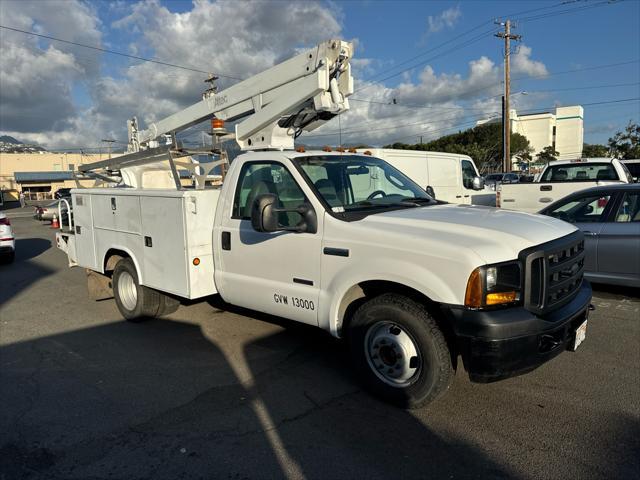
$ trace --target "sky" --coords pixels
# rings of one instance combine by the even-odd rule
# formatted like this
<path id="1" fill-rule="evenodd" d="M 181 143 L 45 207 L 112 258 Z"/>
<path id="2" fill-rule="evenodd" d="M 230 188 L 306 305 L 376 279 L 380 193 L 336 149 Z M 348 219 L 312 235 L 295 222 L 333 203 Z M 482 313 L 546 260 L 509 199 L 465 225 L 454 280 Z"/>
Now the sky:
<path id="1" fill-rule="evenodd" d="M 523 36 L 512 48 L 512 105 L 520 113 L 547 111 L 562 105 L 584 105 L 585 143 L 602 143 L 631 121 L 640 123 L 640 1 L 406 1 L 342 1 L 320 2 L 179 0 L 109 1 L 52 0 L 0 0 L 0 27 L 0 47 L 0 133 L 55 149 L 104 149 L 103 138 L 126 142 L 126 120 L 137 115 L 142 127 L 201 100 L 207 71 L 220 75 L 221 90 L 328 38 L 346 39 L 357 45 L 352 64 L 355 86 L 350 110 L 317 130 L 303 134 L 299 141 L 314 145 L 414 143 L 473 127 L 476 121 L 499 115 L 503 80 L 503 42 L 494 35 L 501 27 L 494 22 L 508 18 L 516 23 L 513 33 Z M 175 65 L 162 65 L 19 32 L 10 28 Z M 180 134 L 185 143 L 202 141 L 202 125 Z"/>

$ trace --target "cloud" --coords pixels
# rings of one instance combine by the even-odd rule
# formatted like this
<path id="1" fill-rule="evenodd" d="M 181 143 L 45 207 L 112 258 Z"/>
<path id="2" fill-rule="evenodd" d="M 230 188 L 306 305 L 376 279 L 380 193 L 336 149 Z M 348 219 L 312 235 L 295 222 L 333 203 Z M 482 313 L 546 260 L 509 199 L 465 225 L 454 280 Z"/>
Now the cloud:
<path id="1" fill-rule="evenodd" d="M 459 74 L 436 74 L 432 66 L 426 66 L 420 74 L 418 83 L 406 82 L 401 83 L 394 91 L 395 97 L 403 103 L 416 103 L 420 104 L 431 103 L 441 103 L 456 100 L 467 100 L 479 95 L 485 96 L 497 93 L 500 89 L 501 75 L 501 69 L 488 58 L 483 56 L 478 59 L 469 62 L 468 76 L 464 77 Z"/>
<path id="2" fill-rule="evenodd" d="M 112 62 L 101 65 L 100 58 L 89 50 L 53 43 L 42 53 L 37 47 L 47 43 L 18 33 L 6 36 L 3 30 L 2 99 L 2 129 L 7 132 L 19 132 L 21 139 L 41 142 L 51 147 L 94 144 L 108 135 L 122 140 L 126 135 L 126 119 L 137 114 L 142 125 L 166 116 L 200 100 L 206 74 L 182 70 L 151 63 L 135 63 L 114 70 Z M 172 12 L 156 0 L 119 3 L 109 9 L 112 16 L 120 11 L 120 18 L 107 27 L 117 32 L 119 37 L 131 39 L 130 51 L 138 55 L 240 78 L 249 77 L 295 54 L 296 50 L 342 34 L 338 7 L 315 2 L 282 3 L 260 2 L 214 2 L 206 0 L 195 1 L 191 9 L 180 13 Z M 103 27 L 95 11 L 79 1 L 3 2 L 1 2 L 3 22 L 16 27 L 91 45 L 99 45 L 102 39 L 99 27 Z M 36 52 L 30 56 L 27 51 L 15 52 L 12 63 L 5 61 L 5 43 L 8 54 L 25 42 Z M 80 109 L 74 96 L 82 87 L 89 98 L 89 108 Z M 19 110 L 38 116 L 36 124 L 17 116 Z M 223 89 L 238 81 L 222 77 L 219 83 Z M 41 104 L 28 98 L 26 92 L 34 92 Z M 47 68 L 41 77 L 37 72 L 45 63 Z M 107 56 L 103 59 L 110 62 L 114 57 Z"/>
<path id="3" fill-rule="evenodd" d="M 453 28 L 462 14 L 460 7 L 458 6 L 448 8 L 437 15 L 428 17 L 427 22 L 428 25 L 427 34 L 436 33 L 446 28 Z"/>
<path id="4" fill-rule="evenodd" d="M 314 44 L 332 37 L 341 37 L 343 28 L 339 20 L 344 16 L 333 3 L 301 2 L 218 2 L 199 0 L 186 10 L 175 13 L 157 0 L 146 0 L 134 3 L 122 2 L 109 4 L 108 17 L 117 19 L 106 25 L 101 22 L 96 11 L 81 2 L 0 2 L 4 22 L 16 27 L 92 45 L 104 45 L 105 38 L 116 37 L 124 44 L 114 50 L 126 49 L 138 55 L 240 78 L 247 78 Z M 51 148 L 100 145 L 101 138 L 126 139 L 126 120 L 136 115 L 143 127 L 200 100 L 206 74 L 178 69 L 146 62 L 131 61 L 25 35 L 1 31 L 3 46 L 3 61 L 0 65 L 0 129 L 23 140 L 41 143 Z M 397 140 L 412 142 L 422 135 L 425 140 L 437 137 L 451 130 L 472 126 L 475 120 L 499 110 L 502 75 L 502 66 L 483 56 L 468 63 L 467 71 L 462 73 L 439 72 L 433 65 L 416 72 L 407 72 L 395 87 L 365 82 L 363 78 L 390 66 L 388 61 L 369 54 L 365 58 L 359 49 L 353 62 L 357 90 L 350 111 L 319 129 L 304 135 L 300 140 L 313 144 L 338 143 L 337 131 L 342 127 L 344 143 L 384 144 Z M 514 70 L 524 74 L 539 74 L 547 71 L 543 63 L 533 60 L 530 47 L 521 47 L 520 53 L 513 56 Z M 444 28 L 459 18 L 459 10 L 457 14 L 438 15 Z M 238 80 L 222 77 L 220 87 L 227 88 Z M 81 32 L 73 24 L 84 25 Z"/>
<path id="5" fill-rule="evenodd" d="M 0 130 L 24 133 L 39 131 L 49 131 L 54 135 L 68 127 L 78 113 L 73 98 L 73 83 L 84 79 L 95 78 L 99 70 L 97 56 L 90 54 L 79 55 L 78 48 L 62 43 L 52 43 L 48 45 L 37 37 L 3 29 L 0 33 L 2 44 L 2 61 L 0 65 Z M 21 2 L 3 1 L 0 5 L 0 15 L 5 25 L 28 31 L 33 31 L 46 35 L 63 37 L 72 41 L 99 44 L 101 37 L 98 27 L 99 22 L 90 8 L 84 4 L 76 1 Z"/>
<path id="6" fill-rule="evenodd" d="M 532 49 L 526 45 L 522 44 L 518 46 L 517 53 L 511 56 L 511 67 L 513 75 L 522 76 L 530 76 L 543 77 L 549 74 L 546 67 L 541 61 L 535 61 L 531 59 Z"/>

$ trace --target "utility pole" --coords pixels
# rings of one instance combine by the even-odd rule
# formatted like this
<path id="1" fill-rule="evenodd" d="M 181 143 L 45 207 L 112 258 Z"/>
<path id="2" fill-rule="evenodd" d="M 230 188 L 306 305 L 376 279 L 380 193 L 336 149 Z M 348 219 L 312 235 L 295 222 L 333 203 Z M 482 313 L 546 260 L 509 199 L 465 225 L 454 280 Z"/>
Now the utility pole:
<path id="1" fill-rule="evenodd" d="M 111 159 L 112 149 L 113 142 L 114 143 L 116 143 L 116 140 L 110 139 L 102 139 L 101 141 L 108 144 L 108 158 Z"/>
<path id="2" fill-rule="evenodd" d="M 520 40 L 522 36 L 511 34 L 511 21 L 507 19 L 505 22 L 494 22 L 504 27 L 504 31 L 495 34 L 496 37 L 504 39 L 504 79 L 503 124 L 503 172 L 511 172 L 510 137 L 510 48 L 510 40 Z"/>

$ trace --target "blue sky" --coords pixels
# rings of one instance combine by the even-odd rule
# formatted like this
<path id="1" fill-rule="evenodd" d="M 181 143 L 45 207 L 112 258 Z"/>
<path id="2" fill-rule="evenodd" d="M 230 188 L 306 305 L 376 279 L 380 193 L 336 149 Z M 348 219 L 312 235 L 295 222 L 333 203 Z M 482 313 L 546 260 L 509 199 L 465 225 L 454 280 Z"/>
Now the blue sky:
<path id="1" fill-rule="evenodd" d="M 381 144 L 397 140 L 413 142 L 421 135 L 428 139 L 472 126 L 475 120 L 495 114 L 501 93 L 502 44 L 493 34 L 493 19 L 508 16 L 519 21 L 513 32 L 524 36 L 514 55 L 513 92 L 528 91 L 528 95 L 514 95 L 513 104 L 521 111 L 545 110 L 555 105 L 584 104 L 585 142 L 601 143 L 631 120 L 640 122 L 640 101 L 592 104 L 640 97 L 640 2 L 633 0 L 609 3 L 596 0 L 568 2 L 395 1 L 301 2 L 128 1 L 92 2 L 69 0 L 40 2 L 4 0 L 0 4 L 0 24 L 71 41 L 245 78 L 306 47 L 330 37 L 341 37 L 358 43 L 353 65 L 357 84 L 351 111 L 344 115 L 341 126 L 347 141 Z M 0 131 L 53 147 L 89 147 L 107 136 L 120 139 L 126 138 L 125 119 L 137 114 L 142 122 L 158 119 L 199 100 L 205 74 L 138 61 L 1 29 L 2 57 L 0 64 Z M 307 136 L 309 142 L 338 143 L 334 122 Z M 594 66 L 631 62 L 611 68 L 589 69 Z M 235 80 L 221 79 L 223 88 Z M 398 105 L 383 105 L 395 99 Z M 199 138 L 195 130 L 189 139 Z"/>

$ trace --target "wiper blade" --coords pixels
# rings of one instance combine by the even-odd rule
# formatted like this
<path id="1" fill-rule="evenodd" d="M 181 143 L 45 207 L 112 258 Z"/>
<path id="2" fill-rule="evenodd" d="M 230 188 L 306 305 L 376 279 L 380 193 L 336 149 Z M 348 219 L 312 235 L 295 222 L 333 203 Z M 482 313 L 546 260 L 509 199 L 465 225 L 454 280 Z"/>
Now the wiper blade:
<path id="1" fill-rule="evenodd" d="M 402 201 L 421 202 L 430 202 L 433 200 L 429 197 L 404 197 L 400 200 Z"/>

